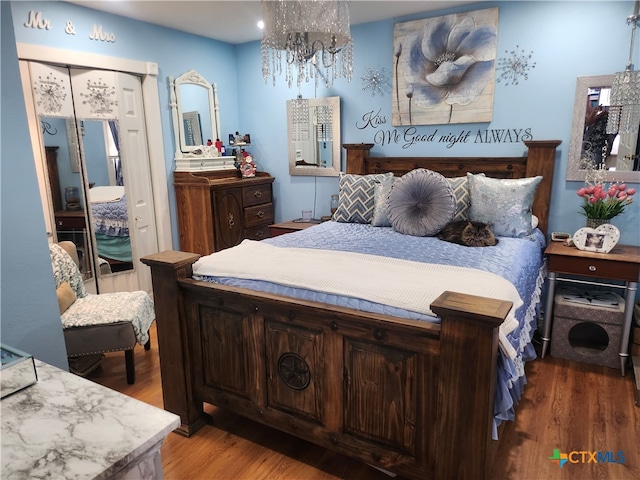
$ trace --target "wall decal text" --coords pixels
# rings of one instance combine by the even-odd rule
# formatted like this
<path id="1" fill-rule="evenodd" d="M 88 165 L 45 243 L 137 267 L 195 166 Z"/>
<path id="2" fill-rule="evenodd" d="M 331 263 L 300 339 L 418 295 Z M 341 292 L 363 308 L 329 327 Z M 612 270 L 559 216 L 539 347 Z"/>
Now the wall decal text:
<path id="1" fill-rule="evenodd" d="M 104 41 L 114 43 L 116 40 L 115 34 L 110 32 L 103 32 L 102 25 L 98 25 L 94 24 L 92 32 L 89 38 L 93 40 L 100 41 Z"/>
<path id="2" fill-rule="evenodd" d="M 358 130 L 372 129 L 376 130 L 373 136 L 373 142 L 378 145 L 400 144 L 404 150 L 416 145 L 427 143 L 441 143 L 448 149 L 461 144 L 497 144 L 518 143 L 533 139 L 531 127 L 525 128 L 511 128 L 464 130 L 457 133 L 449 132 L 439 132 L 438 128 L 424 132 L 412 126 L 401 129 L 377 129 L 387 123 L 386 116 L 379 111 L 369 111 L 362 115 L 361 120 L 357 121 L 355 125 Z"/>
<path id="3" fill-rule="evenodd" d="M 39 12 L 31 11 L 29 13 L 28 19 L 26 23 L 24 23 L 24 27 L 29 28 L 35 28 L 49 30 L 51 29 L 51 23 L 49 19 L 42 18 L 42 12 L 38 11 Z"/>

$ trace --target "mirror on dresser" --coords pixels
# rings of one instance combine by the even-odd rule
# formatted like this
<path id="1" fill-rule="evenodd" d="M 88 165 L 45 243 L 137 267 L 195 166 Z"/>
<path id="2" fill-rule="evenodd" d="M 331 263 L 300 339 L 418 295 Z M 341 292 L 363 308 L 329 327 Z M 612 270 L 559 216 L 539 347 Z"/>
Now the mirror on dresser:
<path id="1" fill-rule="evenodd" d="M 573 122 L 570 145 L 568 155 L 567 180 L 585 180 L 592 169 L 603 168 L 603 181 L 618 181 L 640 183 L 640 151 L 639 132 L 607 134 L 606 128 L 613 75 L 600 75 L 598 76 L 582 76 L 577 78 L 573 115 Z"/>
<path id="2" fill-rule="evenodd" d="M 217 93 L 217 84 L 211 83 L 195 70 L 190 70 L 175 78 L 169 77 L 174 139 L 176 146 L 175 154 L 176 172 L 224 170 L 235 169 L 233 156 L 222 156 L 215 145 L 220 138 L 220 123 Z"/>
<path id="3" fill-rule="evenodd" d="M 340 97 L 333 97 L 306 99 L 300 98 L 287 101 L 288 144 L 289 155 L 289 175 L 312 176 L 338 176 L 340 171 Z"/>

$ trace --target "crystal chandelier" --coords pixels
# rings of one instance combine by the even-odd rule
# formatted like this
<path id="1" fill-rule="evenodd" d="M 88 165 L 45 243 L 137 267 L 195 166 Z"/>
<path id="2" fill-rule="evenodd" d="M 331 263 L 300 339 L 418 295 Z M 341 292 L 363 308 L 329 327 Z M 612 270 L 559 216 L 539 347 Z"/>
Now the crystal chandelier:
<path id="1" fill-rule="evenodd" d="M 282 73 L 284 60 L 285 77 L 290 89 L 296 81 L 298 88 L 303 81 L 308 82 L 310 78 L 315 78 L 317 86 L 319 76 L 323 78 L 327 86 L 331 86 L 336 78 L 345 77 L 349 82 L 352 72 L 352 40 L 350 35 L 349 2 L 345 1 L 319 0 L 262 0 L 262 8 L 264 27 L 262 45 L 262 71 L 265 82 L 271 77 L 275 86 L 276 76 Z"/>
<path id="2" fill-rule="evenodd" d="M 625 71 L 616 73 L 614 77 L 611 93 L 611 105 L 609 109 L 607 127 L 606 132 L 610 134 L 638 132 L 640 125 L 640 71 L 635 71 L 633 63 L 633 52 L 635 33 L 639 18 L 639 8 L 640 0 L 635 0 L 634 13 L 627 18 L 627 23 L 632 25 L 632 29 L 629 59 Z"/>

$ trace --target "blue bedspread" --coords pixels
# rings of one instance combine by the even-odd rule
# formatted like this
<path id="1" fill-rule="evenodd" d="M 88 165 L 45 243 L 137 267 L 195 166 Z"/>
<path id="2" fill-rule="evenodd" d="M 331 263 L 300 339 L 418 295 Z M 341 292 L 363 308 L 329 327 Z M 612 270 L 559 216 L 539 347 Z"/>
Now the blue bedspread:
<path id="1" fill-rule="evenodd" d="M 543 265 L 544 235 L 538 230 L 526 238 L 500 238 L 497 246 L 473 248 L 442 241 L 434 237 L 417 237 L 401 234 L 388 227 L 374 227 L 368 224 L 339 223 L 330 221 L 297 232 L 263 240 L 275 246 L 347 251 L 384 256 L 422 262 L 452 265 L 479 269 L 497 274 L 510 281 L 516 288 L 524 304 L 515 312 L 520 326 L 507 337 L 519 355 L 512 361 L 501 352 L 498 361 L 498 373 L 495 408 L 494 438 L 497 438 L 497 427 L 502 420 L 512 420 L 514 416 L 514 407 L 520 398 L 526 380 L 523 363 L 536 357 L 531 341 L 532 332 L 535 328 L 537 308 L 542 283 L 544 278 Z M 255 281 L 230 278 L 193 276 L 198 279 L 212 282 L 357 309 L 363 311 L 419 320 L 439 322 L 438 318 L 358 299 L 294 288 L 263 281 Z M 380 280 L 384 282 L 384 272 L 380 272 Z"/>
<path id="2" fill-rule="evenodd" d="M 96 203 L 91 203 L 93 223 L 95 232 L 104 235 L 112 237 L 129 237 L 128 217 L 126 197 L 124 194 L 119 200 L 115 201 Z"/>

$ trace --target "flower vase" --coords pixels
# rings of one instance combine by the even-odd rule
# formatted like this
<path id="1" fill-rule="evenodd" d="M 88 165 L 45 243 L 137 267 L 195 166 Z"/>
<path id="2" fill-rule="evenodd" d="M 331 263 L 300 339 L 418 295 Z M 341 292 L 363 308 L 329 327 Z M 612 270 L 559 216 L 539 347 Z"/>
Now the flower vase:
<path id="1" fill-rule="evenodd" d="M 586 221 L 586 227 L 595 229 L 601 225 L 609 223 L 609 220 L 607 219 L 591 218 L 587 218 Z"/>

